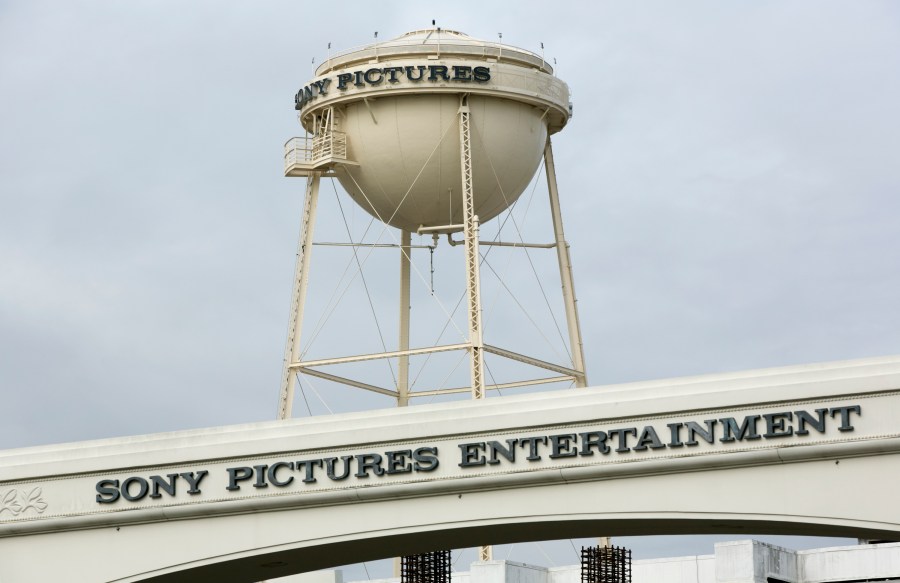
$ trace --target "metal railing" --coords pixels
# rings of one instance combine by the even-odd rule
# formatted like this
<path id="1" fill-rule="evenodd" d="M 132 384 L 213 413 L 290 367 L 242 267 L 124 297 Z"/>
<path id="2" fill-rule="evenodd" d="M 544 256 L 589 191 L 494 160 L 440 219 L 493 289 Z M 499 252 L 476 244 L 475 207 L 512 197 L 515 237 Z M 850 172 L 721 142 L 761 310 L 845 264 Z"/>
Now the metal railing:
<path id="1" fill-rule="evenodd" d="M 286 171 L 296 165 L 313 166 L 329 158 L 343 160 L 347 159 L 347 139 L 345 133 L 338 131 L 331 131 L 320 135 L 312 136 L 295 137 L 288 140 L 285 144 L 284 162 Z"/>
<path id="2" fill-rule="evenodd" d="M 469 55 L 500 58 L 504 55 L 519 60 L 523 60 L 546 69 L 551 73 L 553 69 L 545 59 L 543 54 L 500 42 L 476 39 L 457 31 L 433 29 L 425 29 L 411 32 L 394 39 L 366 44 L 329 54 L 315 70 L 314 75 L 320 76 L 333 69 L 349 62 L 364 62 L 370 58 L 375 58 L 410 54 L 435 53 L 439 55 L 443 53 Z M 427 36 L 422 38 L 424 32 Z"/>

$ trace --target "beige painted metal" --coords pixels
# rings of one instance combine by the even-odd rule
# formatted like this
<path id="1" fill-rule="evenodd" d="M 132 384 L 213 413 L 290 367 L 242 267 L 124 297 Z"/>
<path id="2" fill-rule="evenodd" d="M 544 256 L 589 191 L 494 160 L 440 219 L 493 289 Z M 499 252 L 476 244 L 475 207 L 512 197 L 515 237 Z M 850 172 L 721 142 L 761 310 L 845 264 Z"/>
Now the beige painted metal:
<path id="1" fill-rule="evenodd" d="M 378 353 L 374 353 L 336 358 L 313 360 L 291 363 L 291 368 L 303 369 L 311 367 L 356 362 L 386 358 L 398 357 L 404 355 L 414 355 L 464 349 L 469 347 L 469 343 L 457 343 L 459 344 L 444 345 Z"/>
<path id="2" fill-rule="evenodd" d="M 484 399 L 483 352 L 484 348 L 481 321 L 480 279 L 479 226 L 479 219 L 475 211 L 475 200 L 473 188 L 473 158 L 471 150 L 470 109 L 467 96 L 463 96 L 459 105 L 460 166 L 462 183 L 462 196 L 465 249 L 466 283 L 469 329 L 471 383 L 472 397 L 476 399 Z"/>
<path id="3" fill-rule="evenodd" d="M 893 503 L 900 470 L 900 360 L 899 356 L 505 397 L 501 400 L 470 401 L 31 448 L 0 452 L 0 581 L 23 583 L 54 581 L 192 581 L 249 582 L 346 563 L 347 556 L 368 560 L 443 548 L 586 536 L 599 531 L 624 535 L 747 532 L 844 536 L 890 539 L 900 536 L 900 505 Z M 652 424 L 663 433 L 668 423 L 855 405 L 862 406 L 852 431 L 838 431 L 839 417 L 830 418 L 824 433 L 710 444 L 702 440 L 696 446 L 555 459 L 461 468 L 457 444 L 528 436 L 562 434 Z M 304 483 L 227 491 L 225 468 L 420 447 L 438 447 L 441 464 L 432 472 Z M 192 496 L 179 488 L 177 496 L 101 505 L 93 500 L 98 480 L 202 470 L 210 471 L 199 494 Z M 833 494 L 856 491 L 865 483 L 865 496 Z"/>
<path id="4" fill-rule="evenodd" d="M 512 351 L 489 345 L 484 345 L 484 350 L 489 353 L 504 357 L 537 367 L 568 376 L 576 377 L 581 376 L 580 371 L 566 367 L 561 366 L 545 361 L 524 355 Z"/>
<path id="5" fill-rule="evenodd" d="M 573 381 L 575 377 L 566 375 L 537 379 L 530 379 L 505 383 L 488 384 L 484 385 L 486 390 L 498 390 L 543 384 L 547 384 Z M 450 394 L 471 393 L 471 387 L 466 386 L 429 391 L 416 391 L 413 396 L 417 397 L 421 397 L 445 394 Z"/>
<path id="6" fill-rule="evenodd" d="M 461 148 L 457 126 L 460 93 L 471 87 L 456 87 L 454 93 L 427 93 L 429 86 L 419 85 L 420 94 L 384 97 L 369 101 L 368 107 L 360 102 L 346 104 L 343 109 L 346 119 L 344 126 L 348 139 L 349 157 L 359 166 L 340 166 L 336 171 L 338 180 L 356 202 L 369 213 L 399 229 L 414 231 L 427 227 L 462 224 L 464 211 L 460 199 L 463 186 L 459 170 L 461 163 Z M 539 166 L 547 134 L 546 121 L 541 119 L 542 111 L 531 105 L 487 95 L 470 95 L 471 155 L 477 162 L 472 177 L 475 212 L 483 223 L 491 220 L 515 202 L 527 186 Z M 370 118 L 370 112 L 379 120 L 377 124 Z"/>
<path id="7" fill-rule="evenodd" d="M 314 117 L 310 133 L 303 137 L 296 137 L 289 139 L 285 144 L 284 151 L 284 170 L 285 176 L 309 176 L 315 172 L 326 172 L 332 169 L 337 165 L 357 165 L 354 161 L 348 159 L 347 138 L 346 134 L 340 130 L 338 115 L 334 107 L 326 107 Z"/>
<path id="8" fill-rule="evenodd" d="M 562 290 L 565 307 L 573 367 L 576 371 L 576 386 L 581 387 L 587 386 L 587 380 L 583 350 L 583 346 L 574 287 L 574 281 L 568 244 L 565 239 L 561 214 L 555 166 L 550 140 L 548 136 L 544 151 L 545 164 L 550 201 L 551 214 L 555 236 Z"/>
<path id="9" fill-rule="evenodd" d="M 463 198 L 463 214 L 468 312 L 470 352 L 471 390 L 473 399 L 485 399 L 483 352 L 484 348 L 481 321 L 480 278 L 479 219 L 475 212 L 475 199 L 473 189 L 473 160 L 471 148 L 470 109 L 467 95 L 460 99 L 459 116 L 460 157 L 461 179 Z M 479 560 L 484 561 L 492 560 L 492 547 L 481 545 L 479 549 Z"/>
<path id="10" fill-rule="evenodd" d="M 472 156 L 480 162 L 472 175 L 475 211 L 485 223 L 515 202 L 539 166 L 547 135 L 563 129 L 570 115 L 568 87 L 539 56 L 525 50 L 503 46 L 496 43 L 474 39 L 458 32 L 434 29 L 409 33 L 391 41 L 374 45 L 348 51 L 320 66 L 310 84 L 327 83 L 325 92 L 317 93 L 302 105 L 299 120 L 310 135 L 319 136 L 326 120 L 335 120 L 336 142 L 346 149 L 343 157 L 351 163 L 335 165 L 335 173 L 345 190 L 370 214 L 398 228 L 409 231 L 441 225 L 461 225 L 463 209 L 458 199 L 463 186 L 459 172 L 461 150 L 455 129 L 460 94 L 469 94 L 472 130 Z M 490 82 L 412 79 L 402 72 L 387 80 L 377 71 L 386 66 L 403 70 L 422 66 L 467 67 L 483 66 L 490 69 Z M 286 158 L 310 157 L 310 169 L 320 167 L 330 154 L 324 146 L 303 151 L 300 143 L 292 142 Z M 353 74 L 372 70 L 383 79 L 375 84 L 351 82 L 339 90 L 335 81 L 338 74 Z M 323 145 L 335 140 L 323 136 L 317 138 Z"/>
<path id="11" fill-rule="evenodd" d="M 409 355 L 406 351 L 410 349 L 409 343 L 410 325 L 410 312 L 411 308 L 410 299 L 411 236 L 411 232 L 403 230 L 401 234 L 400 257 L 400 294 L 399 317 L 399 342 L 398 350 L 401 354 L 398 359 L 398 372 L 397 405 L 402 407 L 408 405 L 409 399 Z"/>
<path id="12" fill-rule="evenodd" d="M 345 377 L 328 373 L 327 372 L 311 368 L 300 367 L 295 370 L 308 375 L 357 388 L 400 399 L 400 392 L 387 389 Z"/>
<path id="13" fill-rule="evenodd" d="M 345 50 L 331 57 L 317 68 L 316 74 L 321 75 L 330 71 L 369 64 L 378 59 L 405 57 L 421 57 L 438 59 L 450 55 L 467 55 L 474 59 L 482 59 L 489 62 L 513 63 L 526 68 L 538 69 L 547 73 L 553 73 L 553 68 L 536 53 L 521 48 L 492 41 L 480 40 L 458 31 L 436 27 L 408 32 L 396 38 Z"/>
<path id="14" fill-rule="evenodd" d="M 410 231 L 402 230 L 401 234 L 400 255 L 400 294 L 399 317 L 399 336 L 398 349 L 401 353 L 398 359 L 397 402 L 397 407 L 406 407 L 409 403 L 409 354 L 405 351 L 409 351 L 410 317 L 411 304 L 410 298 L 411 236 Z M 400 578 L 402 569 L 402 557 L 394 557 L 393 564 L 393 575 Z"/>
<path id="15" fill-rule="evenodd" d="M 296 372 L 292 370 L 291 363 L 298 361 L 300 356 L 300 345 L 305 301 L 308 285 L 313 236 L 318 198 L 320 178 L 320 172 L 313 172 L 308 178 L 297 253 L 288 332 L 286 342 L 278 409 L 277 419 L 287 419 L 291 417 L 294 393 L 296 384 Z"/>

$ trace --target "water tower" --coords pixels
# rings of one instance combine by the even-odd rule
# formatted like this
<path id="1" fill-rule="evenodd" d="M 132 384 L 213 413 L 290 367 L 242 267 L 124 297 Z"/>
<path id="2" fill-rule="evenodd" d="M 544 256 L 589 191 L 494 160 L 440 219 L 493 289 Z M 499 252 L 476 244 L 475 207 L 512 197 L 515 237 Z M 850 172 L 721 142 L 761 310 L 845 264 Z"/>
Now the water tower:
<path id="1" fill-rule="evenodd" d="M 393 397 L 404 407 L 415 394 L 409 384 L 409 356 L 456 350 L 468 352 L 471 396 L 479 400 L 498 385 L 485 384 L 484 353 L 530 365 L 536 374 L 501 387 L 524 386 L 565 380 L 584 387 L 586 377 L 568 247 L 564 237 L 550 137 L 565 126 L 571 114 L 568 86 L 557 77 L 541 55 L 498 43 L 478 40 L 458 32 L 435 28 L 411 32 L 389 41 L 377 43 L 329 57 L 295 96 L 298 118 L 307 135 L 287 141 L 285 152 L 285 175 L 307 178 L 278 413 L 279 418 L 289 418 L 298 374 L 310 375 Z M 300 342 L 320 181 L 322 177 L 335 177 L 355 202 L 378 220 L 400 231 L 399 340 L 395 351 L 301 361 Z M 479 267 L 481 245 L 529 246 L 521 243 L 479 242 L 479 225 L 493 219 L 515 202 L 534 176 L 544 159 L 555 240 L 542 247 L 556 247 L 572 362 L 555 363 L 487 344 L 483 341 Z M 447 236 L 452 244 L 464 245 L 468 341 L 436 346 L 409 346 L 409 299 L 411 233 Z M 387 387 L 326 372 L 328 365 L 396 358 L 399 367 L 395 386 Z M 435 386 L 428 395 L 460 390 Z"/>

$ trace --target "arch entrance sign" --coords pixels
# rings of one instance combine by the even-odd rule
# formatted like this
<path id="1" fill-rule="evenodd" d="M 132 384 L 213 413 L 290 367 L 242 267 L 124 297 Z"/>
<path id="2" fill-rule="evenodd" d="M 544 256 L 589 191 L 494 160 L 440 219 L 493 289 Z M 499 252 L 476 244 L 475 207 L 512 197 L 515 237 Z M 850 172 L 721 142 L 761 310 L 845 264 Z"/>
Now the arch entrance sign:
<path id="1" fill-rule="evenodd" d="M 0 581 L 198 581 L 249 582 L 346 563 L 450 547 L 593 535 L 599 531 L 622 535 L 674 533 L 768 533 L 853 536 L 894 539 L 900 536 L 900 508 L 894 492 L 900 476 L 900 356 L 865 360 L 609 386 L 486 400 L 275 422 L 13 450 L 0 454 Z"/>

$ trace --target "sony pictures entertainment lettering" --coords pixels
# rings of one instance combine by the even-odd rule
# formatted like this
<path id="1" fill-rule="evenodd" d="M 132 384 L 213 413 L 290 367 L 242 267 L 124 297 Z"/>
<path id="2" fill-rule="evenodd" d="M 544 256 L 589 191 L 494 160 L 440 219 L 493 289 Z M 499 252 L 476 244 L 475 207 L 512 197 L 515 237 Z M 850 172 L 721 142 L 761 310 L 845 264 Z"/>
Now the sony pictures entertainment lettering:
<path id="1" fill-rule="evenodd" d="M 861 405 L 849 405 L 812 410 L 798 410 L 666 423 L 661 425 L 629 426 L 545 435 L 526 435 L 498 440 L 468 441 L 456 444 L 456 452 L 440 451 L 435 445 L 412 448 L 329 456 L 295 460 L 277 460 L 267 464 L 238 465 L 226 468 L 227 484 L 224 488 L 227 492 L 256 491 L 269 488 L 297 488 L 321 482 L 375 481 L 385 476 L 434 472 L 441 463 L 440 454 L 455 456 L 455 465 L 461 469 L 513 464 L 532 464 L 545 459 L 590 458 L 597 456 L 640 455 L 651 450 L 690 448 L 705 444 L 712 445 L 803 437 L 813 432 L 824 434 L 830 425 L 841 433 L 854 431 L 854 416 L 861 416 Z M 210 474 L 208 470 L 100 480 L 96 485 L 96 503 L 110 504 L 120 500 L 129 502 L 175 496 L 181 491 L 193 496 L 201 493 L 203 480 Z"/>

